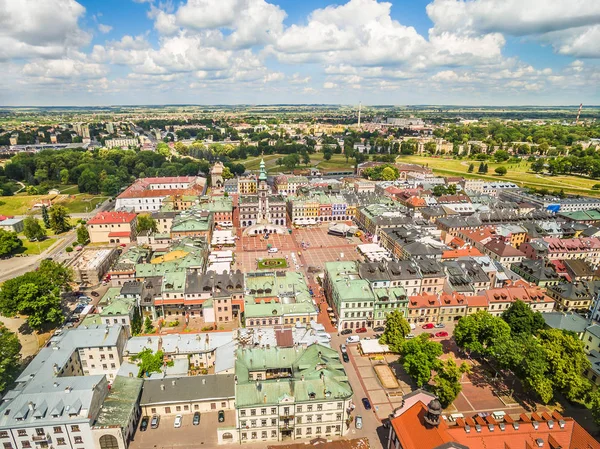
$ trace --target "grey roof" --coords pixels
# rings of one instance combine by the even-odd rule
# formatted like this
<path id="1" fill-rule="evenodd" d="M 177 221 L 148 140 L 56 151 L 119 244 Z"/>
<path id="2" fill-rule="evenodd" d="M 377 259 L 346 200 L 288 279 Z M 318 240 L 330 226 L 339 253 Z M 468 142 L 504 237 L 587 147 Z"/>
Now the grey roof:
<path id="1" fill-rule="evenodd" d="M 572 312 L 567 313 L 561 312 L 551 312 L 547 313 L 543 313 L 542 315 L 547 326 L 551 328 L 570 331 L 577 333 L 583 333 L 589 325 L 589 321 L 580 315 Z"/>
<path id="2" fill-rule="evenodd" d="M 187 402 L 203 400 L 222 399 L 234 398 L 235 394 L 234 374 L 215 374 L 214 375 L 183 377 L 163 379 L 153 379 L 145 380 L 141 398 L 140 405 L 144 406 L 165 403 Z"/>
<path id="3" fill-rule="evenodd" d="M 118 426 L 125 427 L 131 420 L 132 416 L 136 413 L 138 401 L 143 384 L 143 380 L 135 377 L 127 377 L 117 376 L 111 386 L 110 392 L 102 405 L 102 409 L 94 425 L 95 427 L 114 426 Z"/>
<path id="4" fill-rule="evenodd" d="M 141 295 L 143 289 L 143 285 L 142 282 L 136 281 L 129 281 L 124 283 L 121 289 L 121 295 Z"/>
<path id="5" fill-rule="evenodd" d="M 238 293 L 244 291 L 244 274 L 239 270 L 229 273 L 219 274 L 213 271 L 208 271 L 204 274 L 200 274 L 195 270 L 187 270 L 186 279 L 185 294 L 212 292 L 214 297 L 221 296 L 229 296 L 234 292 Z"/>
<path id="6" fill-rule="evenodd" d="M 586 331 L 586 332 L 591 334 L 598 338 L 600 338 L 600 325 L 598 324 L 593 324 L 587 328 Z"/>
<path id="7" fill-rule="evenodd" d="M 159 336 L 135 337 L 130 338 L 126 345 L 126 349 L 130 356 L 137 354 L 146 348 L 150 349 L 154 352 L 161 350 L 166 354 L 173 354 L 177 353 L 184 354 L 192 354 L 210 352 L 233 341 L 233 332 L 214 332 L 210 333 L 186 334 L 185 333 L 169 334 Z"/>

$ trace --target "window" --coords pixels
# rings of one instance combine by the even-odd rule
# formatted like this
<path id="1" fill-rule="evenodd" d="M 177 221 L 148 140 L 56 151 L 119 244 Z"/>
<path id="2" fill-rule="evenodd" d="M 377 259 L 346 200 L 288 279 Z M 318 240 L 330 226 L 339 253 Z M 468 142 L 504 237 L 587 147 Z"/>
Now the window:
<path id="1" fill-rule="evenodd" d="M 242 440 L 246 440 L 247 438 L 247 433 L 245 432 L 243 432 L 241 436 Z"/>
<path id="2" fill-rule="evenodd" d="M 179 412 L 181 411 L 181 406 L 176 406 L 176 411 Z"/>
<path id="3" fill-rule="evenodd" d="M 227 405 L 227 403 L 225 402 L 221 402 L 221 407 L 226 407 Z"/>
<path id="4" fill-rule="evenodd" d="M 306 431 L 306 435 L 311 435 L 312 433 L 312 428 L 307 428 Z"/>
<path id="5" fill-rule="evenodd" d="M 302 433 L 302 429 L 301 428 L 297 428 L 296 430 L 296 434 L 299 435 L 303 434 Z"/>
<path id="6" fill-rule="evenodd" d="M 307 418 L 307 423 L 312 423 L 312 415 L 309 415 L 305 418 Z"/>
<path id="7" fill-rule="evenodd" d="M 261 436 L 264 439 L 268 438 L 267 437 L 267 431 L 262 431 Z"/>
<path id="8" fill-rule="evenodd" d="M 272 409 L 271 407 L 271 414 L 275 414 L 277 413 L 277 409 L 273 407 Z"/>
<path id="9" fill-rule="evenodd" d="M 321 433 L 321 427 L 319 426 L 317 427 L 316 428 L 316 433 Z"/>
<path id="10" fill-rule="evenodd" d="M 297 406 L 297 412 L 302 412 L 302 406 L 300 405 L 301 406 Z"/>
<path id="11" fill-rule="evenodd" d="M 250 413 L 252 417 L 253 416 L 256 416 L 256 409 L 251 409 Z"/>
<path id="12" fill-rule="evenodd" d="M 338 421 L 342 419 L 342 415 L 341 413 L 337 413 L 336 416 L 336 420 L 338 420 Z"/>
<path id="13" fill-rule="evenodd" d="M 323 404 L 317 404 L 317 411 L 322 411 L 323 409 Z"/>
<path id="14" fill-rule="evenodd" d="M 156 414 L 156 408 L 151 408 L 151 412 L 152 414 Z"/>
<path id="15" fill-rule="evenodd" d="M 252 427 L 256 427 L 256 425 L 257 421 L 255 420 L 251 420 L 251 425 Z"/>
<path id="16" fill-rule="evenodd" d="M 313 406 L 311 405 L 307 405 L 307 410 L 308 412 L 312 412 L 313 410 Z"/>
<path id="17" fill-rule="evenodd" d="M 252 439 L 256 439 L 257 437 L 257 432 L 252 432 L 251 437 Z"/>
<path id="18" fill-rule="evenodd" d="M 64 438 L 57 438 L 56 441 L 57 445 L 65 445 L 66 443 Z"/>
<path id="19" fill-rule="evenodd" d="M 79 444 L 83 443 L 83 441 L 82 437 L 78 436 L 75 436 L 74 438 L 74 442 L 75 444 Z"/>
<path id="20" fill-rule="evenodd" d="M 277 421 L 276 419 L 271 419 L 271 425 L 274 426 L 276 425 Z"/>
<path id="21" fill-rule="evenodd" d="M 261 426 L 267 426 L 267 421 L 266 419 L 262 419 L 261 422 Z"/>
<path id="22" fill-rule="evenodd" d="M 27 449 L 31 448 L 32 447 L 30 441 L 26 440 L 25 440 L 21 442 L 22 446 L 22 448 Z"/>
<path id="23" fill-rule="evenodd" d="M 18 432 L 18 436 L 20 437 L 27 436 L 27 434 L 26 430 L 22 429 L 19 429 Z"/>
<path id="24" fill-rule="evenodd" d="M 4 449 L 13 449 L 13 447 L 11 443 L 10 442 L 7 442 L 3 443 L 3 445 Z"/>
<path id="25" fill-rule="evenodd" d="M 74 432 L 79 432 L 80 430 L 79 425 L 72 425 L 71 427 L 71 431 Z"/>
<path id="26" fill-rule="evenodd" d="M 6 431 L 0 431 L 0 438 L 7 438 L 8 436 L 8 432 Z"/>
<path id="27" fill-rule="evenodd" d="M 54 427 L 53 430 L 54 433 L 62 433 L 62 427 Z"/>
<path id="28" fill-rule="evenodd" d="M 36 428 L 36 435 L 39 436 L 44 436 L 45 434 L 44 429 L 42 428 Z"/>
<path id="29" fill-rule="evenodd" d="M 277 434 L 277 431 L 276 430 L 272 430 L 271 432 L 271 436 L 272 438 L 276 438 Z"/>
<path id="30" fill-rule="evenodd" d="M 343 408 L 343 404 L 342 402 L 338 402 L 337 404 L 337 408 L 338 410 L 342 410 Z"/>
<path id="31" fill-rule="evenodd" d="M 246 416 L 246 410 L 241 410 L 240 412 L 240 416 Z"/>

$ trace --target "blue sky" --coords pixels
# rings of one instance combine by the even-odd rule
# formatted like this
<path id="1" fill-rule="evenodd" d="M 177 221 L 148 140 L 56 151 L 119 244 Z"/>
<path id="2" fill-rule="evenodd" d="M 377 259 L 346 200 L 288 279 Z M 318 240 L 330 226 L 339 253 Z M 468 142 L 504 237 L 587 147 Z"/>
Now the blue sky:
<path id="1" fill-rule="evenodd" d="M 494 105 L 533 104 L 548 105 L 599 104 L 600 0 L 406 0 L 400 1 L 348 0 L 337 3 L 320 0 L 23 0 L 0 0 L 0 67 L 5 75 L 0 80 L 0 105 L 89 105 L 178 103 L 209 104 L 263 103 L 436 104 Z"/>

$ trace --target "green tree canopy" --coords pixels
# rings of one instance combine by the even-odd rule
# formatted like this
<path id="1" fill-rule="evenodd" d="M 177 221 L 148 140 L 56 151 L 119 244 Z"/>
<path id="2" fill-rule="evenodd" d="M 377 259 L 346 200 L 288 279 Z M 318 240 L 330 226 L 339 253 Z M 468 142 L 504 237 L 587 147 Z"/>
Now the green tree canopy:
<path id="1" fill-rule="evenodd" d="M 46 233 L 41 225 L 39 220 L 34 217 L 30 215 L 25 218 L 24 223 L 24 234 L 29 241 L 33 241 L 40 240 L 44 239 L 46 237 Z"/>
<path id="2" fill-rule="evenodd" d="M 80 225 L 77 229 L 77 241 L 80 245 L 84 245 L 88 243 L 90 239 L 89 233 L 86 225 Z"/>
<path id="3" fill-rule="evenodd" d="M 0 256 L 4 256 L 9 255 L 14 253 L 23 247 L 23 243 L 16 233 L 11 231 L 0 229 Z"/>
<path id="4" fill-rule="evenodd" d="M 501 176 L 502 176 L 506 175 L 507 171 L 508 171 L 506 167 L 502 166 L 495 168 L 495 173 Z"/>
<path id="5" fill-rule="evenodd" d="M 151 349 L 146 348 L 131 359 L 138 362 L 138 367 L 140 368 L 138 376 L 139 378 L 147 377 L 153 373 L 160 373 L 164 365 L 164 353 L 160 351 L 153 353 Z M 172 362 L 166 364 L 168 365 L 172 365 Z"/>
<path id="6" fill-rule="evenodd" d="M 456 398 L 462 389 L 461 380 L 463 374 L 469 372 L 470 370 L 469 366 L 464 362 L 459 366 L 452 357 L 444 361 L 439 361 L 435 369 L 436 373 L 433 380 L 434 384 L 431 389 L 433 393 L 437 396 L 441 404 L 444 408 L 448 407 Z"/>
<path id="7" fill-rule="evenodd" d="M 437 367 L 438 359 L 443 353 L 442 345 L 438 342 L 430 340 L 430 333 L 424 333 L 412 339 L 405 341 L 401 348 L 401 355 L 400 360 L 407 374 L 414 380 L 418 387 L 421 387 L 430 381 L 432 371 Z"/>
<path id="8" fill-rule="evenodd" d="M 49 216 L 50 226 L 53 231 L 57 234 L 67 231 L 71 228 L 70 221 L 70 216 L 67 210 L 64 206 L 58 205 L 53 205 L 49 210 Z"/>
<path id="9" fill-rule="evenodd" d="M 541 313 L 539 312 L 534 312 L 528 304 L 520 300 L 517 300 L 507 309 L 502 314 L 502 319 L 510 326 L 512 334 L 518 334 L 523 333 L 532 335 L 536 334 L 538 330 L 544 328 L 545 322 Z"/>
<path id="10" fill-rule="evenodd" d="M 155 219 L 148 214 L 140 214 L 137 218 L 137 230 L 141 232 L 142 231 L 146 231 L 157 232 L 157 224 Z"/>
<path id="11" fill-rule="evenodd" d="M 12 332 L 4 326 L 4 324 L 0 322 L 0 394 L 2 394 L 9 384 L 13 381 L 17 374 L 20 367 L 20 357 L 21 345 L 16 334 Z"/>
<path id="12" fill-rule="evenodd" d="M 392 352 L 399 353 L 403 344 L 406 342 L 405 338 L 410 332 L 410 325 L 404 317 L 401 311 L 397 309 L 386 315 L 386 321 L 385 330 L 380 339 L 381 344 L 387 344 Z"/>
<path id="13" fill-rule="evenodd" d="M 456 326 L 453 334 L 456 342 L 459 347 L 463 348 L 467 351 L 487 355 L 493 350 L 493 346 L 496 341 L 504 338 L 508 338 L 510 334 L 510 328 L 508 324 L 499 317 L 495 317 L 486 311 L 480 311 L 472 315 L 461 318 Z"/>

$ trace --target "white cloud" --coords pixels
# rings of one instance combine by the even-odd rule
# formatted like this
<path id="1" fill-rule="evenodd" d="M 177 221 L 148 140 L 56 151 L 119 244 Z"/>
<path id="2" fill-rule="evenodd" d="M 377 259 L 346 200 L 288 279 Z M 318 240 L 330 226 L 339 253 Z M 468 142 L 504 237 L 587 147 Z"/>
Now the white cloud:
<path id="1" fill-rule="evenodd" d="M 335 83 L 331 82 L 326 82 L 323 84 L 323 88 L 328 89 L 335 89 L 339 86 Z"/>
<path id="2" fill-rule="evenodd" d="M 59 57 L 67 53 L 69 49 L 78 48 L 90 42 L 91 35 L 80 28 L 78 22 L 85 12 L 85 8 L 73 0 L 47 0 L 43 1 L 31 0 L 0 0 L 0 60 L 13 58 L 42 57 Z"/>
<path id="3" fill-rule="evenodd" d="M 68 58 L 54 60 L 40 59 L 27 63 L 23 66 L 22 73 L 34 80 L 49 80 L 84 79 L 103 78 L 108 72 L 107 67 L 101 64 L 93 63 L 82 60 Z"/>
<path id="4" fill-rule="evenodd" d="M 308 76 L 303 76 L 299 73 L 295 73 L 290 77 L 289 82 L 291 84 L 306 84 L 310 82 L 312 77 Z"/>
<path id="5" fill-rule="evenodd" d="M 106 34 L 110 32 L 113 28 L 113 27 L 108 25 L 102 24 L 98 24 L 98 29 L 101 33 Z"/>

